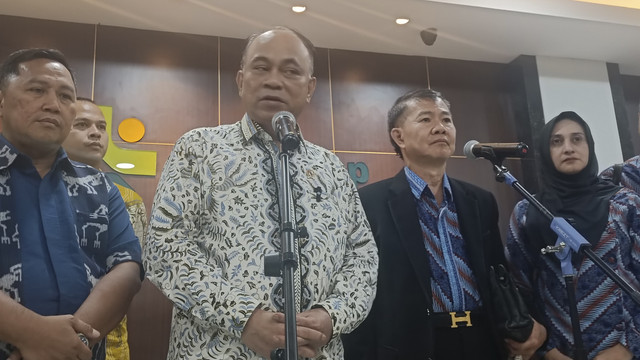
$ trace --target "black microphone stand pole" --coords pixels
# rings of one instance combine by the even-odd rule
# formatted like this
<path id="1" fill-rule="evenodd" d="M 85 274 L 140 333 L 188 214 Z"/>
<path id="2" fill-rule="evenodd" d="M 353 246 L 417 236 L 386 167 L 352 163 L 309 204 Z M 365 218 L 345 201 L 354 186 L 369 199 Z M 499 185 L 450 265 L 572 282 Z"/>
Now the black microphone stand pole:
<path id="1" fill-rule="evenodd" d="M 271 360 L 298 360 L 298 353 L 296 323 L 296 304 L 294 280 L 294 274 L 298 265 L 297 261 L 295 241 L 297 235 L 297 231 L 294 225 L 292 203 L 289 163 L 291 153 L 300 144 L 296 143 L 294 147 L 288 146 L 289 142 L 282 142 L 282 149 L 279 156 L 280 164 L 278 175 L 279 185 L 280 228 L 281 250 L 280 254 L 265 256 L 264 264 L 265 274 L 269 276 L 281 276 L 283 280 L 285 327 L 285 349 L 277 349 L 271 352 Z"/>
<path id="2" fill-rule="evenodd" d="M 551 228 L 559 237 L 554 247 L 550 245 L 540 250 L 543 255 L 554 253 L 561 263 L 561 267 L 565 282 L 569 304 L 571 321 L 574 338 L 574 359 L 579 360 L 586 360 L 587 356 L 582 339 L 575 294 L 574 283 L 575 276 L 571 262 L 571 251 L 582 254 L 591 260 L 609 276 L 618 286 L 630 296 L 633 301 L 640 305 L 640 293 L 632 287 L 591 250 L 589 242 L 563 218 L 556 217 L 547 209 L 517 181 L 502 164 L 503 158 L 488 154 L 484 157 L 493 163 L 493 169 L 496 174 L 496 181 L 505 182 L 512 187 L 527 200 L 551 222 Z"/>

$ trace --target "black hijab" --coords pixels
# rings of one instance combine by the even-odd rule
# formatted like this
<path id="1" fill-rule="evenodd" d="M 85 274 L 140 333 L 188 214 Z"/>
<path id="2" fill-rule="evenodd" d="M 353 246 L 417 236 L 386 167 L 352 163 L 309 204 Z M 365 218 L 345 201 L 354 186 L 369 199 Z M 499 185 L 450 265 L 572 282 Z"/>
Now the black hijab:
<path id="1" fill-rule="evenodd" d="M 619 187 L 598 177 L 598 166 L 596 157 L 593 137 L 587 123 L 577 114 L 571 111 L 564 111 L 550 121 L 543 128 L 537 145 L 541 160 L 537 167 L 541 174 L 541 188 L 536 197 L 554 216 L 565 218 L 591 244 L 597 243 L 601 237 L 608 222 L 609 208 L 609 201 L 612 195 L 618 191 Z M 584 131 L 589 150 L 588 162 L 584 169 L 575 174 L 567 175 L 556 170 L 550 155 L 550 142 L 553 130 L 557 123 L 566 119 L 571 120 L 579 124 Z M 554 245 L 558 237 L 550 228 L 550 221 L 545 217 L 534 207 L 530 206 L 527 212 L 525 230 L 530 241 L 538 250 L 547 245 Z"/>

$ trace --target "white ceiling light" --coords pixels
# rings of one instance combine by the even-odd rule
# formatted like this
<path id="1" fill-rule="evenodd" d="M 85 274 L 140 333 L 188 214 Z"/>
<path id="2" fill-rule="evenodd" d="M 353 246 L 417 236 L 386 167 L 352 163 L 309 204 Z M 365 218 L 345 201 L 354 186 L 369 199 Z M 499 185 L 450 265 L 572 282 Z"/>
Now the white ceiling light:
<path id="1" fill-rule="evenodd" d="M 407 24 L 410 20 L 407 18 L 396 18 L 395 22 L 399 25 L 403 25 Z"/>
<path id="2" fill-rule="evenodd" d="M 135 165 L 130 163 L 120 163 L 116 164 L 116 167 L 122 169 L 131 169 L 135 167 Z"/>
<path id="3" fill-rule="evenodd" d="M 292 11 L 297 13 L 301 13 L 305 11 L 306 11 L 306 6 L 302 5 L 294 5 L 296 6 L 292 6 Z"/>

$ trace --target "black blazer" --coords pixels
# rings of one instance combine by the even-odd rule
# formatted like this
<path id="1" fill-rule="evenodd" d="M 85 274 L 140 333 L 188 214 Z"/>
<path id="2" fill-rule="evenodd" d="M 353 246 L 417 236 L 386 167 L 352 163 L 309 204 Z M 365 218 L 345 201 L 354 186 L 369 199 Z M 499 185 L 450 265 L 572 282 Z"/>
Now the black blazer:
<path id="1" fill-rule="evenodd" d="M 425 247 L 414 199 L 404 172 L 402 169 L 396 176 L 367 186 L 360 190 L 360 196 L 379 250 L 379 268 L 377 293 L 371 312 L 363 323 L 352 333 L 344 336 L 345 360 L 360 359 L 392 360 L 426 359 L 431 356 L 431 328 L 428 315 L 432 305 L 429 259 Z M 471 184 L 449 178 L 461 233 L 466 245 L 466 252 L 477 281 L 480 295 L 491 324 L 491 314 L 486 305 L 490 303 L 488 279 L 489 266 L 505 262 L 504 253 L 498 226 L 498 212 L 496 200 L 491 193 Z M 494 326 L 491 328 L 497 343 L 501 343 Z"/>

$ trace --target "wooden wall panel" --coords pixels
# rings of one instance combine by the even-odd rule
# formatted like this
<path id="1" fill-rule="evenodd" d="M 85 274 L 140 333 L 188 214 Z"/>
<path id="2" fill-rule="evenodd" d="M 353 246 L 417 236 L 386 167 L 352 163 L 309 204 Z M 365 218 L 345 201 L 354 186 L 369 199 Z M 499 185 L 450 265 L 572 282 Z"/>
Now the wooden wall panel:
<path id="1" fill-rule="evenodd" d="M 63 52 L 70 63 L 76 79 L 78 94 L 89 94 L 91 90 L 93 61 L 93 49 L 95 29 L 94 25 L 63 22 L 0 15 L 0 59 L 4 60 L 9 54 L 19 49 L 37 47 L 58 49 Z"/>
<path id="2" fill-rule="evenodd" d="M 240 39 L 220 38 L 220 78 L 219 76 L 220 86 L 219 96 L 220 104 L 220 124 L 231 124 L 237 122 L 245 114 L 238 94 L 238 90 L 236 82 L 236 75 L 240 67 L 241 56 L 246 40 Z"/>
<path id="3" fill-rule="evenodd" d="M 397 97 L 409 90 L 427 86 L 426 62 L 424 57 L 381 54 L 343 50 L 330 50 L 331 66 L 331 78 L 333 109 L 333 119 L 335 136 L 336 150 L 355 151 L 374 151 L 393 152 L 393 148 L 389 142 L 387 133 L 386 116 L 387 112 Z"/>
<path id="4" fill-rule="evenodd" d="M 363 162 L 367 165 L 369 177 L 369 181 L 365 184 L 357 184 L 359 187 L 395 176 L 403 167 L 404 165 L 403 161 L 395 155 L 389 154 L 348 153 L 337 153 L 337 155 L 349 170 L 355 163 Z"/>

